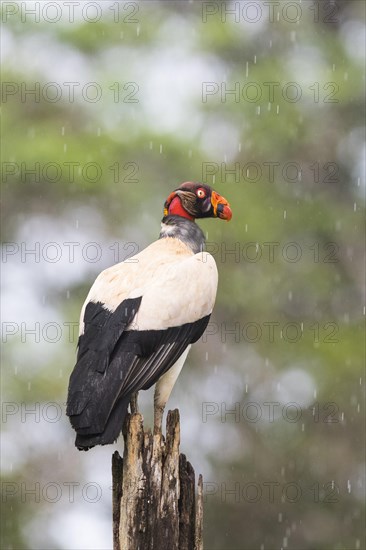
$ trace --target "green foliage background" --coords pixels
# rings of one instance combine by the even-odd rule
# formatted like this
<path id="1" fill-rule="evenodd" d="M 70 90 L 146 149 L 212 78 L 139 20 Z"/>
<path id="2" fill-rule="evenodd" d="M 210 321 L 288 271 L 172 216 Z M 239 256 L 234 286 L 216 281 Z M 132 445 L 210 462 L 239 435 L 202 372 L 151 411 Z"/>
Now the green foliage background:
<path id="1" fill-rule="evenodd" d="M 80 455 L 73 447 L 73 435 L 63 411 L 67 385 L 75 357 L 76 336 L 70 338 L 65 323 L 74 323 L 96 273 L 156 239 L 164 198 L 182 181 L 197 180 L 212 184 L 232 204 L 233 220 L 228 224 L 210 220 L 199 223 L 208 234 L 208 246 L 217 261 L 220 279 L 217 301 L 208 335 L 194 347 L 169 403 L 182 414 L 182 448 L 205 479 L 205 545 L 207 549 L 319 550 L 364 548 L 364 156 L 364 2 L 281 2 L 270 19 L 268 3 L 255 2 L 259 21 L 246 2 L 98 2 L 103 17 L 93 23 L 82 18 L 78 9 L 73 23 L 65 15 L 53 24 L 44 18 L 23 17 L 21 4 L 3 2 L 2 136 L 3 260 L 4 277 L 3 436 L 3 494 L 1 548 L 111 548 L 110 456 L 117 445 Z M 87 101 L 80 91 L 89 82 L 96 82 L 103 93 L 99 101 Z M 81 255 L 82 246 L 95 241 L 103 253 L 96 263 Z M 61 246 L 62 258 L 52 263 L 41 252 L 49 241 Z M 64 328 L 60 339 L 41 332 L 47 322 Z M 81 491 L 90 482 L 101 489 L 100 499 L 89 496 Z M 147 423 L 151 422 L 151 396 L 141 396 Z M 44 86 L 54 81 L 63 94 L 56 102 L 51 88 L 43 95 Z M 40 259 L 22 253 L 22 245 L 33 249 L 39 242 Z M 52 423 L 49 402 L 62 408 L 62 416 Z M 70 102 L 64 82 L 76 82 L 75 100 Z M 251 422 L 249 402 L 261 410 L 263 418 Z M 73 262 L 64 242 L 78 242 Z M 86 163 L 95 163 L 101 173 L 81 172 Z M 213 84 L 215 92 L 203 99 L 204 82 Z M 25 333 L 39 324 L 40 338 Z M 40 95 L 23 95 L 39 83 Z M 72 178 L 65 163 L 78 163 Z M 39 163 L 40 177 L 26 172 Z M 8 4 L 19 8 L 16 14 L 6 14 Z M 268 96 L 268 83 L 275 83 L 273 99 Z M 276 403 L 274 417 L 270 417 L 268 403 Z M 300 408 L 301 418 L 293 421 L 294 407 Z M 215 413 L 204 418 L 207 402 Z M 78 483 L 71 499 L 68 483 Z M 224 14 L 229 7 L 237 9 L 237 15 Z M 259 88 L 261 95 L 254 102 L 252 93 Z M 294 91 L 301 89 L 301 97 L 294 102 Z"/>

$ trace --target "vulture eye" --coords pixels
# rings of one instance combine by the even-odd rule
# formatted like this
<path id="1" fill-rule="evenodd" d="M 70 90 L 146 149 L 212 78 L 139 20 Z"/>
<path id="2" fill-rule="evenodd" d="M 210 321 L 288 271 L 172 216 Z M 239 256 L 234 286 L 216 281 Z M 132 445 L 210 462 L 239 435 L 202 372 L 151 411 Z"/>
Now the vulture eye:
<path id="1" fill-rule="evenodd" d="M 206 195 L 205 191 L 202 189 L 198 189 L 197 194 L 198 198 L 204 198 Z"/>

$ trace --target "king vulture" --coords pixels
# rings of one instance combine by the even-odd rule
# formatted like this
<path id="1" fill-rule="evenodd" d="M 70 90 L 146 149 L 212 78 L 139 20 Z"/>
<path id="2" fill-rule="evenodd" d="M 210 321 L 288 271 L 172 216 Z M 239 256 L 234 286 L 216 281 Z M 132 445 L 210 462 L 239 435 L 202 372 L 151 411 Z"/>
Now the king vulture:
<path id="1" fill-rule="evenodd" d="M 195 219 L 213 217 L 230 220 L 233 214 L 227 201 L 208 186 L 200 183 L 186 182 L 168 196 L 165 204 L 159 239 L 136 255 L 103 271 L 92 286 L 81 311 L 77 361 L 70 378 L 67 403 L 67 414 L 76 433 L 75 445 L 80 450 L 87 450 L 96 445 L 113 444 L 120 434 L 129 403 L 137 390 L 146 390 L 156 383 L 154 399 L 154 431 L 160 430 L 164 408 L 192 344 L 198 340 L 206 329 L 215 301 L 218 277 L 215 261 L 211 255 L 203 251 L 205 240 L 203 232 L 195 223 Z"/>

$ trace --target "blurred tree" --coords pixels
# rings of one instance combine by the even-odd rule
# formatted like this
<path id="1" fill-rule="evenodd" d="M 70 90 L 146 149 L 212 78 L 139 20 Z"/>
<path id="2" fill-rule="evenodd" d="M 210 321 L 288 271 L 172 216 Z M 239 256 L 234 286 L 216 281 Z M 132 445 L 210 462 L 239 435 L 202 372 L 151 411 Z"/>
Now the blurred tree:
<path id="1" fill-rule="evenodd" d="M 3 339 L 5 343 L 3 378 L 3 487 L 2 548 L 107 548 L 111 545 L 109 471 L 113 447 L 79 456 L 74 449 L 64 407 L 67 379 L 74 363 L 75 329 L 80 307 L 95 275 L 103 268 L 127 257 L 157 237 L 164 198 L 179 182 L 192 179 L 211 183 L 231 201 L 235 215 L 230 225 L 201 223 L 208 236 L 208 247 L 216 258 L 220 275 L 218 301 L 207 336 L 192 354 L 170 401 L 181 408 L 183 453 L 199 435 L 201 443 L 193 464 L 205 477 L 205 547 L 215 549 L 290 548 L 294 550 L 362 548 L 364 517 L 364 382 L 363 371 L 364 313 L 363 156 L 364 138 L 364 2 L 337 0 L 333 2 L 126 2 L 101 2 L 85 11 L 77 7 L 73 21 L 61 2 L 62 18 L 52 23 L 56 13 L 30 3 L 3 2 L 2 166 L 4 294 Z M 102 490 L 98 500 L 85 488 L 88 483 Z M 41 10 L 38 19 L 30 14 L 31 8 Z"/>

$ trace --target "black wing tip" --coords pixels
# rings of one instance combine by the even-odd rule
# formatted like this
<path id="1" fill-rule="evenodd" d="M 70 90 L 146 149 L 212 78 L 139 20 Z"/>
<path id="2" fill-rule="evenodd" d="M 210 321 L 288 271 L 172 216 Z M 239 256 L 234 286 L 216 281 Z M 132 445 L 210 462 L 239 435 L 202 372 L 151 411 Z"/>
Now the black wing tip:
<path id="1" fill-rule="evenodd" d="M 103 446 L 112 444 L 116 443 L 117 440 L 120 434 L 113 439 L 109 440 L 104 440 L 103 433 L 95 436 L 84 436 L 78 434 L 75 440 L 75 447 L 80 451 L 87 451 L 97 446 Z"/>
<path id="2" fill-rule="evenodd" d="M 122 433 L 124 423 L 127 412 L 128 405 L 130 400 L 130 395 L 129 395 L 119 400 L 115 405 L 108 419 L 106 424 L 101 431 L 98 432 L 95 428 L 94 434 L 89 427 L 89 433 L 82 433 L 82 428 L 78 430 L 75 442 L 75 446 L 80 450 L 86 451 L 98 445 L 102 446 L 107 445 L 114 444 Z"/>

